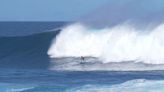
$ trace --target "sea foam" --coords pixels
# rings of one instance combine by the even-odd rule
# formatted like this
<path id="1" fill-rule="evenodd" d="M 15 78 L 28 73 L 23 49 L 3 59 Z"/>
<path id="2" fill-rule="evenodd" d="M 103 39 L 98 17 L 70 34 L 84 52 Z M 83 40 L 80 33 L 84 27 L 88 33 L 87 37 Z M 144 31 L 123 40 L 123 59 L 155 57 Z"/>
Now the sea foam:
<path id="1" fill-rule="evenodd" d="M 107 28 L 101 29 L 96 29 L 82 25 L 83 24 L 76 23 L 78 24 L 73 24 L 66 27 L 62 29 L 62 30 L 52 43 L 51 47 L 49 49 L 48 54 L 51 58 L 70 57 L 79 57 L 84 56 L 95 57 L 99 59 L 102 63 L 119 62 L 124 62 L 128 61 L 141 62 L 149 64 L 164 64 L 164 24 L 161 24 L 153 28 L 138 29 L 132 26 L 126 24 L 118 25 L 114 27 Z"/>
<path id="2" fill-rule="evenodd" d="M 151 81 L 153 80 L 137 79 L 135 80 L 128 81 L 126 82 L 121 84 L 111 85 L 112 86 L 108 85 L 86 85 L 79 87 L 70 89 L 65 92 L 163 92 L 164 88 L 164 81 L 156 80 Z"/>

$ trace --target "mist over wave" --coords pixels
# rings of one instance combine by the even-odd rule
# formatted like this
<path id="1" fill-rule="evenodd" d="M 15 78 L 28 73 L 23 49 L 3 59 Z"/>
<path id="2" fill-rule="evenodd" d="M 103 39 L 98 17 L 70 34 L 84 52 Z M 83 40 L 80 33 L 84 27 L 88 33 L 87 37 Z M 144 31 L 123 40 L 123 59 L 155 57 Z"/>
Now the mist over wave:
<path id="1" fill-rule="evenodd" d="M 127 24 L 124 24 L 109 28 L 100 29 L 96 29 L 82 25 L 77 23 L 69 26 L 65 27 L 56 38 L 52 44 L 48 52 L 51 58 L 70 57 L 75 57 L 86 56 L 95 57 L 99 59 L 102 63 L 119 62 L 124 62 L 128 61 L 141 62 L 151 64 L 164 64 L 164 24 L 159 25 L 154 28 L 145 28 L 144 30 L 135 28 L 134 26 L 131 26 Z"/>

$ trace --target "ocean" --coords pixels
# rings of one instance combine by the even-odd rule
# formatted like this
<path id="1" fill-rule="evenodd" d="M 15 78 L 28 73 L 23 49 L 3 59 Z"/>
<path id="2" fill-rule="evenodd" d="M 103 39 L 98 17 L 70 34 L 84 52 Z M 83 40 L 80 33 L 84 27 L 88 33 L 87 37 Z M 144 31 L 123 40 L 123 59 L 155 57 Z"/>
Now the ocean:
<path id="1" fill-rule="evenodd" d="M 81 24 L 72 24 L 69 22 L 1 22 L 0 25 L 0 92 L 163 92 L 164 88 L 164 84 L 163 57 L 164 53 L 163 48 L 163 43 L 164 43 L 162 31 L 163 25 L 159 25 L 151 29 L 135 29 L 134 27 L 125 25 L 117 26 L 110 28 L 98 29 L 84 26 Z"/>
<path id="2" fill-rule="evenodd" d="M 131 72 L 110 71 L 57 71 L 30 69 L 21 69 L 23 70 L 17 69 L 1 69 L 0 74 L 0 92 L 133 92 L 145 92 L 146 89 L 146 92 L 162 92 L 162 91 L 164 87 L 164 75 L 163 71 L 144 71 L 140 72 L 136 71 Z"/>

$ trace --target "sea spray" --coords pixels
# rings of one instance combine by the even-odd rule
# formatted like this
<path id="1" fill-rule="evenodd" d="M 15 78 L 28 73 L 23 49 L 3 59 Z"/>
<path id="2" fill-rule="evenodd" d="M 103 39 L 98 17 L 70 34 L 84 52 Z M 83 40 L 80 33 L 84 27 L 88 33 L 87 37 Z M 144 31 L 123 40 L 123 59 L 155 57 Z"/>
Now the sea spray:
<path id="1" fill-rule="evenodd" d="M 117 62 L 130 61 L 141 62 L 151 64 L 164 64 L 164 24 L 162 24 L 154 28 L 147 30 L 136 29 L 135 27 L 128 25 L 119 25 L 114 27 L 101 29 L 96 29 L 87 27 L 81 24 L 73 24 L 62 29 L 60 33 L 56 38 L 52 44 L 48 52 L 51 58 L 68 57 L 75 57 L 86 56 L 95 57 L 99 58 L 102 62 L 102 63 Z"/>

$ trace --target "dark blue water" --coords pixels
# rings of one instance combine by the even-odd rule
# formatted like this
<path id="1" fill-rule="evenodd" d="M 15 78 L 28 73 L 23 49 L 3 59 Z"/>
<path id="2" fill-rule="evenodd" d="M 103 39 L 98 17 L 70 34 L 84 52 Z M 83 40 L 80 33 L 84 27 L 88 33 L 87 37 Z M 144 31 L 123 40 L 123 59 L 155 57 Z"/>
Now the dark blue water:
<path id="1" fill-rule="evenodd" d="M 49 65 L 49 56 L 47 55 L 47 51 L 50 45 L 53 38 L 58 34 L 59 30 L 52 32 L 47 32 L 25 36 L 7 37 L 0 37 L 0 67 L 3 68 L 21 68 L 19 69 L 26 68 L 30 69 L 33 68 L 41 68 L 46 69 Z"/>
<path id="2" fill-rule="evenodd" d="M 61 30 L 59 28 L 67 24 L 67 22 L 0 22 L 0 68 L 5 68 L 28 69 L 37 68 L 46 69 L 49 65 L 49 57 L 47 54 L 47 52 L 51 44 L 51 42 Z"/>
<path id="3" fill-rule="evenodd" d="M 6 90 L 8 90 L 8 92 L 13 92 L 12 90 L 18 90 L 18 92 L 58 92 L 73 91 L 70 89 L 81 87 L 87 85 L 107 85 L 110 87 L 111 85 L 115 85 L 123 83 L 127 81 L 139 79 L 152 80 L 163 80 L 164 78 L 164 72 L 162 71 L 151 71 L 133 72 L 129 72 L 109 71 L 95 71 L 89 72 L 81 71 L 59 71 L 39 70 L 20 70 L 13 69 L 15 70 L 7 69 L 1 69 L 0 74 L 0 92 L 7 92 Z M 88 91 L 91 92 L 95 92 L 93 91 Z M 98 92 L 100 91 L 95 91 Z"/>
<path id="4" fill-rule="evenodd" d="M 0 22 L 0 34 L 1 38 L 3 36 L 23 36 L 30 35 L 38 33 L 52 31 L 54 28 L 54 30 L 59 28 L 65 25 L 70 23 L 71 22 L 66 22 L 62 21 L 64 22 L 60 21 L 62 22 Z"/>

